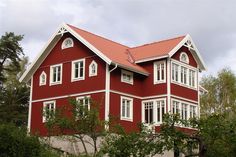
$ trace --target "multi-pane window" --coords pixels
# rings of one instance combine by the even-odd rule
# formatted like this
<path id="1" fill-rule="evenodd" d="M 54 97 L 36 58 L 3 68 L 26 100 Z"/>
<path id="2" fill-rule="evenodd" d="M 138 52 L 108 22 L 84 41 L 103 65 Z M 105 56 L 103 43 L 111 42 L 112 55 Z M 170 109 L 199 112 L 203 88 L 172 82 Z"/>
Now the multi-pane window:
<path id="1" fill-rule="evenodd" d="M 187 54 L 184 52 L 183 51 L 180 55 L 180 61 L 188 64 L 189 63 L 189 59 Z"/>
<path id="2" fill-rule="evenodd" d="M 144 103 L 144 107 L 145 113 L 144 111 L 145 117 L 144 115 L 145 119 L 145 123 L 151 124 L 152 122 L 153 124 L 153 101 L 148 102 Z"/>
<path id="3" fill-rule="evenodd" d="M 46 73 L 43 71 L 40 76 L 39 80 L 39 84 L 40 86 L 45 85 L 46 85 Z"/>
<path id="4" fill-rule="evenodd" d="M 180 79 L 181 83 L 186 84 L 187 84 L 187 68 L 183 67 L 181 67 L 181 74 Z"/>
<path id="5" fill-rule="evenodd" d="M 43 120 L 41 121 L 46 122 L 51 118 L 52 118 L 53 114 L 54 115 L 56 107 L 55 102 L 56 101 L 47 101 L 49 102 L 44 102 L 43 105 L 43 119 L 42 117 Z"/>
<path id="6" fill-rule="evenodd" d="M 85 69 L 84 71 L 85 67 L 85 60 L 83 59 L 79 60 L 77 60 L 72 62 L 72 81 L 83 80 L 84 80 L 85 74 Z"/>
<path id="7" fill-rule="evenodd" d="M 182 103 L 181 108 L 181 117 L 183 120 L 187 120 L 188 118 L 188 114 L 187 107 L 188 105 L 184 103 Z"/>
<path id="8" fill-rule="evenodd" d="M 89 76 L 91 77 L 92 76 L 96 76 L 97 74 L 97 63 L 94 61 L 93 60 L 89 66 Z"/>
<path id="9" fill-rule="evenodd" d="M 121 82 L 130 83 L 128 84 L 133 84 L 133 73 L 128 71 L 122 70 L 121 73 Z"/>
<path id="10" fill-rule="evenodd" d="M 189 106 L 190 108 L 190 118 L 192 118 L 196 117 L 197 113 L 196 115 L 196 106 L 191 105 Z"/>
<path id="11" fill-rule="evenodd" d="M 157 99 L 159 100 L 154 100 L 146 101 L 142 104 L 144 105 L 143 108 L 144 111 L 143 112 L 144 116 L 143 114 L 143 122 L 147 123 L 148 124 L 158 124 L 162 123 L 163 119 L 164 119 L 164 115 L 166 112 L 166 107 L 165 100 L 163 99 Z"/>
<path id="12" fill-rule="evenodd" d="M 197 117 L 197 108 L 199 108 L 195 105 L 189 103 L 176 100 L 173 100 L 172 103 L 172 114 L 179 114 L 181 119 L 186 120 L 188 120 L 190 118 Z"/>
<path id="13" fill-rule="evenodd" d="M 172 63 L 172 80 L 178 82 L 179 78 L 178 80 L 179 74 L 179 65 L 178 65 L 174 63 Z"/>
<path id="14" fill-rule="evenodd" d="M 61 46 L 62 49 L 64 49 L 68 48 L 73 47 L 74 43 L 73 44 L 73 39 L 71 38 L 66 38 L 63 42 Z"/>
<path id="15" fill-rule="evenodd" d="M 76 107 L 76 112 L 77 116 L 83 116 L 85 111 L 89 111 L 90 109 L 90 96 L 85 96 L 81 97 L 77 97 L 76 100 L 78 103 Z"/>
<path id="16" fill-rule="evenodd" d="M 177 101 L 173 101 L 172 104 L 172 114 L 179 114 L 180 112 L 180 105 L 179 107 L 180 103 Z"/>
<path id="17" fill-rule="evenodd" d="M 154 65 L 154 84 L 158 83 L 162 83 L 166 82 L 166 66 L 165 61 L 158 61 L 160 62 L 155 62 Z"/>
<path id="18" fill-rule="evenodd" d="M 164 100 L 159 101 L 155 102 L 157 103 L 157 123 L 163 122 L 162 121 L 164 117 L 165 111 L 165 104 Z"/>
<path id="19" fill-rule="evenodd" d="M 122 96 L 121 99 L 121 120 L 125 120 L 132 121 L 133 119 L 133 99 L 125 97 Z"/>
<path id="20" fill-rule="evenodd" d="M 54 65 L 50 67 L 50 85 L 59 84 L 61 84 L 62 80 L 62 64 L 57 64 L 59 65 Z"/>
<path id="21" fill-rule="evenodd" d="M 189 69 L 189 84 L 191 87 L 195 87 L 195 71 Z"/>

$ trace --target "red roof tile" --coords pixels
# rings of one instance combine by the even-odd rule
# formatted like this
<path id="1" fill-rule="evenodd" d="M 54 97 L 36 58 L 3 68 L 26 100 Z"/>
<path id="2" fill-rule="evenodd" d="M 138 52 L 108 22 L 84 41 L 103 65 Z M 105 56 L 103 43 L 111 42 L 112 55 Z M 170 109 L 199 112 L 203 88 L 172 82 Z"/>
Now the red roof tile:
<path id="1" fill-rule="evenodd" d="M 107 57 L 112 60 L 112 62 L 119 64 L 121 66 L 126 67 L 131 70 L 135 70 L 144 73 L 148 73 L 145 69 L 138 65 L 137 65 L 134 63 L 129 62 L 127 53 L 127 49 L 129 49 L 129 47 L 123 45 L 107 39 L 97 35 L 91 33 L 75 27 L 70 25 L 67 25 L 71 28 L 86 40 L 100 51 Z"/>
<path id="2" fill-rule="evenodd" d="M 165 56 L 174 48 L 182 41 L 185 36 L 181 36 L 181 37 L 174 38 L 157 42 L 151 43 L 129 49 L 129 50 L 136 61 L 157 57 Z"/>
<path id="3" fill-rule="evenodd" d="M 131 62 L 130 60 L 134 59 L 134 61 L 136 61 L 149 58 L 158 57 L 164 56 L 169 54 L 168 53 L 186 36 L 183 36 L 175 38 L 157 42 L 136 47 L 132 48 L 129 47 L 110 40 L 83 30 L 75 27 L 71 25 L 67 24 L 72 29 L 87 41 L 95 47 L 107 57 L 114 63 L 116 63 L 119 65 L 131 70 L 135 70 L 142 73 L 148 73 L 145 69 L 140 66 L 136 64 Z"/>

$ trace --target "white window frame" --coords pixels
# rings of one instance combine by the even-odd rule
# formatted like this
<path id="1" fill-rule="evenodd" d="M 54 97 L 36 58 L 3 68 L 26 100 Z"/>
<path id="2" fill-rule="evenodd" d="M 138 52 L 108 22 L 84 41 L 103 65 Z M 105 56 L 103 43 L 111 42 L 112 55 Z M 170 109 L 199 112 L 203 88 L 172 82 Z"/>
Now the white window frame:
<path id="1" fill-rule="evenodd" d="M 177 99 L 171 98 L 171 112 L 172 114 L 176 114 L 177 113 L 173 113 L 173 106 L 174 102 L 177 102 L 178 104 L 178 108 L 179 112 L 178 112 L 180 116 L 181 119 L 185 120 L 182 116 L 183 116 L 182 110 L 183 108 L 183 104 L 186 104 L 187 105 L 186 110 L 187 108 L 187 117 L 186 121 L 187 120 L 190 118 L 191 118 L 190 113 L 190 106 L 194 106 L 195 108 L 195 112 L 196 116 L 195 114 L 196 118 L 198 118 L 200 116 L 198 110 L 199 112 L 199 106 L 196 104 L 195 104 L 185 101 Z M 185 113 L 184 114 L 185 116 Z"/>
<path id="2" fill-rule="evenodd" d="M 98 65 L 94 60 L 90 63 L 89 68 L 89 77 L 96 76 L 97 76 L 98 66 Z M 95 68 L 94 71 L 93 73 L 93 71 L 92 67 L 93 69 L 93 64 Z"/>
<path id="3" fill-rule="evenodd" d="M 157 99 L 153 99 L 142 101 L 142 121 L 145 125 L 149 125 L 153 124 L 154 125 L 158 125 L 162 124 L 163 120 L 162 118 L 163 116 L 162 110 L 161 105 L 162 107 L 161 103 L 159 103 L 160 105 L 160 121 L 158 121 L 157 114 L 157 112 L 158 102 L 162 102 L 163 100 L 164 104 L 164 114 L 168 113 L 167 112 L 167 109 L 166 98 L 161 98 Z M 153 123 L 149 124 L 151 123 L 145 123 L 145 103 L 149 103 L 152 102 L 153 106 L 153 115 L 152 120 L 153 118 Z"/>
<path id="4" fill-rule="evenodd" d="M 39 81 L 39 86 L 41 86 L 46 85 L 47 81 L 47 75 L 44 71 L 40 74 Z M 43 75 L 45 77 L 43 81 Z"/>
<path id="5" fill-rule="evenodd" d="M 172 58 L 171 63 L 171 83 L 177 84 L 191 89 L 197 90 L 198 82 L 198 69 L 189 65 L 183 63 L 176 60 L 173 60 Z M 181 76 L 182 72 L 181 71 L 182 67 L 187 69 L 186 72 L 186 84 L 181 82 Z M 173 80 L 173 72 L 175 72 L 175 70 L 173 70 L 174 66 L 173 66 L 174 64 L 179 66 L 178 71 L 178 81 L 175 80 L 175 77 Z M 193 71 L 194 73 L 194 85 L 193 87 L 190 83 L 191 80 L 190 79 L 190 71 Z"/>
<path id="6" fill-rule="evenodd" d="M 189 64 L 189 58 L 186 52 L 181 52 L 179 58 L 179 59 L 181 62 Z M 183 60 L 183 56 L 186 56 L 186 60 Z"/>
<path id="7" fill-rule="evenodd" d="M 120 119 L 122 120 L 129 121 L 133 122 L 133 98 L 132 98 L 121 96 L 120 99 Z M 130 117 L 127 116 L 127 101 L 129 101 L 129 106 L 130 104 L 129 109 L 129 115 Z M 123 116 L 123 100 L 125 101 L 124 108 L 125 113 Z"/>
<path id="8" fill-rule="evenodd" d="M 47 105 L 53 105 L 53 107 L 49 106 L 51 107 L 49 107 L 51 112 L 52 107 L 53 108 L 53 112 L 55 112 L 56 108 L 56 101 L 46 101 L 44 102 L 43 103 L 43 108 L 42 121 L 43 123 L 47 122 L 47 115 L 45 115 L 46 113 L 46 109 Z"/>
<path id="9" fill-rule="evenodd" d="M 72 38 L 68 37 L 69 38 L 64 39 L 61 45 L 61 49 L 64 49 L 69 48 L 74 46 L 74 42 Z M 70 43 L 71 41 L 71 45 L 67 45 L 68 40 Z"/>
<path id="10" fill-rule="evenodd" d="M 76 97 L 76 101 L 78 102 L 79 100 L 83 100 L 83 105 L 85 105 L 85 100 L 88 99 L 88 110 L 90 110 L 91 103 L 90 100 L 90 95 L 85 95 L 87 96 L 82 96 Z"/>
<path id="11" fill-rule="evenodd" d="M 85 79 L 85 59 L 78 59 L 80 60 L 76 60 L 72 61 L 71 66 L 71 82 L 83 80 Z M 81 68 L 79 63 L 78 72 L 78 76 L 76 79 L 75 74 L 75 64 L 79 62 L 82 62 L 83 64 L 83 71 L 82 75 L 84 76 L 80 77 L 80 70 L 79 69 Z"/>
<path id="12" fill-rule="evenodd" d="M 164 60 L 162 61 L 158 61 L 153 63 L 153 68 L 154 80 L 154 84 L 165 83 L 166 83 L 166 61 Z M 164 70 L 163 69 L 164 73 L 162 71 L 162 66 L 159 65 L 163 65 L 162 64 L 164 63 L 164 68 L 163 66 Z M 159 66 L 159 74 L 158 74 L 157 69 L 158 71 L 158 64 Z M 160 76 L 160 77 L 159 81 L 157 75 L 161 75 Z M 163 75 L 165 76 L 162 76 Z"/>
<path id="13" fill-rule="evenodd" d="M 121 70 L 121 82 L 127 83 L 133 85 L 134 80 L 133 82 L 134 79 L 133 78 L 133 73 L 125 70 Z M 130 80 L 127 79 L 123 76 L 126 75 L 130 75 Z"/>
<path id="14" fill-rule="evenodd" d="M 58 64 L 50 66 L 50 85 L 55 85 L 63 83 L 62 82 L 62 78 L 63 68 L 63 64 Z M 57 79 L 54 83 L 53 79 L 54 75 L 53 77 L 53 69 L 56 67 L 60 67 L 61 69 L 60 78 L 59 82 Z M 58 78 L 58 74 L 56 74 L 56 78 Z"/>

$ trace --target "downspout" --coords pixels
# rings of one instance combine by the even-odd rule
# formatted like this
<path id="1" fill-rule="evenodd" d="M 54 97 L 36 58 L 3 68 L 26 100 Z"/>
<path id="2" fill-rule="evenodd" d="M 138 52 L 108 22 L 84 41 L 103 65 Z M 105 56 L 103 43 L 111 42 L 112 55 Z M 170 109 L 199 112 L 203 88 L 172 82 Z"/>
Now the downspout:
<path id="1" fill-rule="evenodd" d="M 115 67 L 110 70 L 109 71 L 109 66 L 110 65 L 106 64 L 106 75 L 105 90 L 105 121 L 109 121 L 110 105 L 110 73 L 115 70 L 118 66 L 119 65 L 115 64 Z M 110 126 L 106 125 L 106 129 L 109 129 L 109 127 Z"/>

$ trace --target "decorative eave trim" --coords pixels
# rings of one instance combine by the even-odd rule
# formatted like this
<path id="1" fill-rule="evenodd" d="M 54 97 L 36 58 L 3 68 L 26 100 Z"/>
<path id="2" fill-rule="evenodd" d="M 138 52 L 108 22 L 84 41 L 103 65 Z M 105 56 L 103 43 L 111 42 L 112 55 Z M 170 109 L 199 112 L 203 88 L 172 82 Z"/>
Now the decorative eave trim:
<path id="1" fill-rule="evenodd" d="M 22 82 L 28 82 L 32 76 L 39 66 L 47 56 L 49 53 L 54 47 L 59 40 L 60 40 L 64 33 L 68 32 L 72 34 L 74 36 L 81 42 L 91 50 L 103 60 L 108 64 L 110 65 L 112 61 L 101 52 L 97 49 L 91 44 L 67 25 L 68 24 L 63 23 L 51 37 L 45 45 L 39 54 L 33 62 L 29 67 L 23 74 L 20 78 L 19 81 Z"/>
<path id="2" fill-rule="evenodd" d="M 170 56 L 168 55 L 163 55 L 165 56 L 152 57 L 139 60 L 135 61 L 135 63 L 141 63 L 149 61 L 157 60 L 160 59 L 167 58 Z"/>
<path id="3" fill-rule="evenodd" d="M 193 55 L 195 59 L 196 59 L 200 66 L 199 69 L 204 70 L 206 70 L 206 66 L 199 52 L 192 39 L 190 35 L 188 33 L 181 42 L 180 42 L 168 53 L 169 57 L 171 57 L 183 46 L 188 47 L 190 51 L 190 53 L 191 51 Z M 184 44 L 188 41 L 191 41 L 191 46 L 187 46 Z"/>

